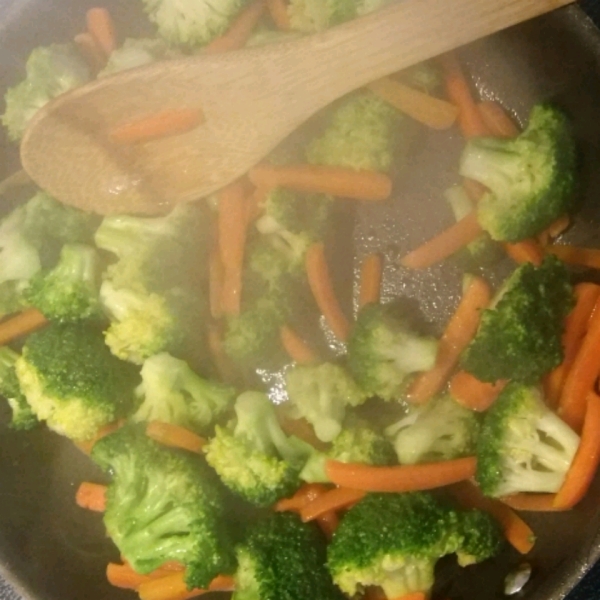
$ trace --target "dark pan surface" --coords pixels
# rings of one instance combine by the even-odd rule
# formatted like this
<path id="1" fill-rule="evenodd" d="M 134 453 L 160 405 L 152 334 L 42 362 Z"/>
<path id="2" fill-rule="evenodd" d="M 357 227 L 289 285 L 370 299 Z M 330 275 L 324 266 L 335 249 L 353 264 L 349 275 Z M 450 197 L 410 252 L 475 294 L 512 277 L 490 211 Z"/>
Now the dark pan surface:
<path id="1" fill-rule="evenodd" d="M 15 433 L 6 427 L 7 415 L 2 404 L 0 411 L 0 570 L 26 598 L 41 600 L 90 600 L 134 598 L 107 585 L 104 575 L 105 562 L 118 556 L 105 536 L 100 516 L 78 509 L 73 500 L 77 484 L 86 478 L 100 480 L 87 459 L 69 443 L 43 429 L 26 434 Z M 522 120 L 537 99 L 552 99 L 565 108 L 573 118 L 581 152 L 581 214 L 566 238 L 581 245 L 599 245 L 600 202 L 597 193 L 600 183 L 600 39 L 592 23 L 577 8 L 569 8 L 469 46 L 461 52 L 485 97 L 498 98 Z M 460 292 L 460 270 L 451 265 L 431 269 L 417 278 L 392 265 L 394 259 L 451 222 L 451 215 L 441 199 L 441 191 L 455 180 L 461 140 L 458 135 L 424 133 L 411 153 L 409 164 L 396 187 L 396 200 L 385 206 L 365 206 L 358 208 L 354 237 L 354 266 L 365 253 L 383 248 L 388 259 L 385 275 L 385 299 L 402 293 L 419 301 L 427 317 L 439 325 L 447 319 Z M 600 553 L 600 480 L 596 481 L 588 497 L 575 512 L 542 518 L 525 516 L 539 537 L 534 551 L 528 559 L 534 567 L 534 575 L 520 598 L 547 600 L 563 598 Z M 0 91 L 21 78 L 24 59 L 31 47 L 69 39 L 83 27 L 83 13 L 93 2 L 78 0 L 21 0 L 0 11 Z M 494 600 L 503 598 L 502 583 L 507 571 L 523 559 L 509 550 L 502 557 L 481 566 L 458 570 L 450 560 L 440 565 L 436 597 L 454 600 Z M 119 24 L 130 23 L 128 34 L 143 33 L 136 2 L 105 1 Z M 17 169 L 17 154 L 0 132 L 0 179 Z M 347 258 L 340 269 L 348 287 L 352 268 Z M 347 247 L 337 253 L 342 257 L 353 256 Z"/>

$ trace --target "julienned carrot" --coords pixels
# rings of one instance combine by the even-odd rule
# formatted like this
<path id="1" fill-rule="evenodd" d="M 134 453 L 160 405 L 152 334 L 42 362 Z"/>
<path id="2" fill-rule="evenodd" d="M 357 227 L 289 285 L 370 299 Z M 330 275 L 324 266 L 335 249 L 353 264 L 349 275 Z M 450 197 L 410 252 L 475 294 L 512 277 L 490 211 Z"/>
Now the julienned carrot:
<path id="1" fill-rule="evenodd" d="M 109 132 L 110 140 L 114 143 L 119 144 L 130 145 L 181 134 L 185 133 L 201 125 L 204 121 L 204 114 L 200 108 L 175 108 L 165 110 L 130 121 L 116 127 Z"/>
<path id="2" fill-rule="evenodd" d="M 207 441 L 184 427 L 158 421 L 150 421 L 146 428 L 146 435 L 155 441 L 163 445 L 186 450 L 194 453 L 201 454 L 203 448 Z"/>
<path id="3" fill-rule="evenodd" d="M 600 460 L 600 397 L 592 391 L 587 397 L 585 418 L 581 434 L 580 444 L 564 481 L 554 501 L 554 507 L 559 508 L 570 509 L 581 501 L 587 492 L 597 470 Z"/>
<path id="4" fill-rule="evenodd" d="M 567 213 L 557 219 L 540 234 L 537 237 L 540 244 L 544 247 L 551 243 L 556 238 L 564 232 L 571 224 L 571 218 Z"/>
<path id="5" fill-rule="evenodd" d="M 117 45 L 116 32 L 113 20 L 108 9 L 101 7 L 95 7 L 88 10 L 86 14 L 86 22 L 88 31 L 107 57 L 116 49 Z"/>
<path id="6" fill-rule="evenodd" d="M 463 178 L 462 185 L 464 189 L 469 197 L 474 203 L 478 203 L 488 190 L 484 185 L 479 182 L 472 179 L 467 178 Z"/>
<path id="7" fill-rule="evenodd" d="M 108 563 L 106 571 L 107 579 L 111 585 L 119 588 L 137 590 L 141 584 L 170 575 L 175 571 L 172 570 L 160 568 L 148 574 L 144 575 L 138 573 L 128 564 L 124 564 Z"/>
<path id="8" fill-rule="evenodd" d="M 329 512 L 336 512 L 345 508 L 359 501 L 365 496 L 365 492 L 360 490 L 337 487 L 320 495 L 300 510 L 300 516 L 304 522 L 311 521 Z"/>
<path id="9" fill-rule="evenodd" d="M 342 198 L 370 201 L 381 201 L 390 197 L 392 189 L 392 181 L 388 175 L 374 171 L 357 171 L 349 168 L 330 166 L 302 164 L 279 166 L 263 163 L 253 168 L 249 174 L 249 178 L 256 187 L 272 189 L 276 187 L 282 187 L 301 192 L 330 194 Z"/>
<path id="10" fill-rule="evenodd" d="M 495 101 L 484 101 L 477 104 L 478 108 L 484 123 L 492 136 L 503 138 L 512 138 L 519 135 L 520 131 L 519 127 L 517 126 L 499 103 Z"/>
<path id="11" fill-rule="evenodd" d="M 586 411 L 586 400 L 589 392 L 591 392 L 600 371 L 600 297 L 596 302 L 587 326 L 587 332 L 573 361 L 572 366 L 567 375 L 559 402 L 558 413 L 564 421 L 576 431 L 579 432 L 583 423 Z"/>
<path id="12" fill-rule="evenodd" d="M 285 512 L 287 511 L 300 513 L 303 508 L 328 491 L 328 488 L 322 484 L 315 483 L 311 484 L 303 484 L 292 497 L 280 499 L 274 506 L 274 510 L 278 512 Z"/>
<path id="13" fill-rule="evenodd" d="M 464 294 L 455 312 L 448 323 L 440 341 L 435 365 L 432 369 L 417 376 L 409 391 L 409 396 L 411 401 L 418 404 L 426 402 L 443 388 L 456 365 L 461 353 L 471 340 L 475 334 L 479 325 L 481 312 L 488 306 L 491 298 L 491 291 L 486 282 L 480 278 L 474 277 Z"/>
<path id="14" fill-rule="evenodd" d="M 74 43 L 92 71 L 97 72 L 101 70 L 106 64 L 107 58 L 103 51 L 99 46 L 94 38 L 88 31 L 78 34 L 74 38 Z"/>
<path id="15" fill-rule="evenodd" d="M 520 264 L 530 262 L 537 266 L 541 264 L 544 256 L 544 252 L 537 240 L 532 238 L 513 243 L 504 243 L 503 245 L 506 252 L 514 261 Z"/>
<path id="16" fill-rule="evenodd" d="M 209 302 L 211 315 L 213 319 L 219 319 L 222 315 L 222 302 L 223 294 L 224 270 L 217 243 L 211 248 L 209 256 Z"/>
<path id="17" fill-rule="evenodd" d="M 182 571 L 163 577 L 151 580 L 140 585 L 138 589 L 140 600 L 187 600 L 211 591 L 233 591 L 234 587 L 234 581 L 231 576 L 223 575 L 217 576 L 210 584 L 206 590 L 200 589 L 188 590 L 185 581 L 185 573 Z"/>
<path id="18" fill-rule="evenodd" d="M 339 525 L 339 518 L 336 513 L 332 511 L 324 514 L 317 518 L 316 520 L 319 527 L 328 539 L 331 539 L 336 530 Z"/>
<path id="19" fill-rule="evenodd" d="M 239 49 L 244 47 L 258 23 L 266 7 L 266 0 L 254 0 L 243 10 L 233 22 L 228 30 L 221 36 L 216 38 L 205 47 L 204 51 L 208 53 L 221 53 Z"/>
<path id="20" fill-rule="evenodd" d="M 512 509 L 527 512 L 557 512 L 561 510 L 555 507 L 554 503 L 556 496 L 555 494 L 537 493 L 519 493 L 503 497 L 499 499 Z"/>
<path id="21" fill-rule="evenodd" d="M 451 103 L 410 87 L 404 84 L 389 78 L 385 78 L 369 83 L 368 88 L 386 102 L 398 110 L 430 128 L 438 130 L 448 129 L 455 123 L 458 115 L 458 107 Z"/>
<path id="22" fill-rule="evenodd" d="M 20 337 L 31 333 L 46 325 L 48 321 L 41 312 L 36 309 L 32 308 L 23 311 L 15 315 L 0 323 L 0 346 L 5 345 Z"/>
<path id="23" fill-rule="evenodd" d="M 279 30 L 284 31 L 289 31 L 291 27 L 290 25 L 290 21 L 286 3 L 286 0 L 267 0 L 267 5 L 269 13 L 273 21 Z"/>
<path id="24" fill-rule="evenodd" d="M 489 409 L 505 386 L 506 381 L 499 381 L 493 384 L 480 381 L 466 371 L 460 371 L 452 377 L 450 384 L 450 392 L 455 401 L 461 405 L 472 410 L 481 412 Z"/>
<path id="25" fill-rule="evenodd" d="M 446 259 L 460 249 L 477 239 L 484 232 L 477 219 L 477 213 L 473 211 L 437 235 L 403 257 L 399 262 L 405 267 L 412 269 L 425 269 Z"/>
<path id="26" fill-rule="evenodd" d="M 76 502 L 78 506 L 96 512 L 104 512 L 106 505 L 106 495 L 107 487 L 104 485 L 87 482 L 82 482 L 79 487 L 76 493 Z"/>
<path id="27" fill-rule="evenodd" d="M 496 499 L 485 497 L 477 487 L 470 482 L 465 481 L 448 488 L 450 492 L 464 508 L 475 508 L 489 513 L 498 521 L 508 542 L 521 554 L 527 554 L 533 547 L 535 543 L 535 535 L 529 526 L 507 505 Z"/>
<path id="28" fill-rule="evenodd" d="M 429 598 L 429 594 L 426 592 L 416 591 L 418 592 L 411 592 L 409 593 L 391 600 L 426 600 Z"/>
<path id="29" fill-rule="evenodd" d="M 286 325 L 280 327 L 280 339 L 285 350 L 292 360 L 299 364 L 309 364 L 318 361 L 317 356 L 307 343 L 290 327 Z"/>
<path id="30" fill-rule="evenodd" d="M 485 124 L 471 92 L 470 86 L 464 74 L 460 64 L 456 56 L 452 52 L 439 57 L 443 72 L 446 93 L 450 101 L 456 105 L 458 109 L 458 123 L 463 135 L 467 138 L 489 135 L 489 131 Z"/>
<path id="31" fill-rule="evenodd" d="M 433 489 L 468 479 L 474 476 L 476 467 L 476 460 L 474 456 L 452 460 L 414 465 L 404 465 L 387 467 L 348 463 L 331 460 L 326 461 L 326 473 L 329 479 L 338 486 L 371 492 L 404 492 Z"/>
<path id="32" fill-rule="evenodd" d="M 311 245 L 306 254 L 306 271 L 310 287 L 316 302 L 327 323 L 337 338 L 342 341 L 347 340 L 350 330 L 350 325 L 340 306 L 334 291 L 325 255 L 325 248 L 323 243 L 319 242 Z"/>
<path id="33" fill-rule="evenodd" d="M 585 248 L 568 245 L 550 245 L 546 247 L 546 251 L 554 255 L 567 264 L 577 265 L 595 269 L 600 269 L 600 249 L 594 248 Z"/>
<path id="34" fill-rule="evenodd" d="M 383 261 L 380 254 L 376 253 L 367 256 L 362 263 L 360 275 L 359 306 L 362 307 L 370 303 L 378 303 L 380 299 L 383 265 Z"/>
<path id="35" fill-rule="evenodd" d="M 75 441 L 75 445 L 81 450 L 87 454 L 90 454 L 95 443 L 107 435 L 117 430 L 125 423 L 122 419 L 101 428 L 92 439 L 84 441 L 76 442 Z"/>

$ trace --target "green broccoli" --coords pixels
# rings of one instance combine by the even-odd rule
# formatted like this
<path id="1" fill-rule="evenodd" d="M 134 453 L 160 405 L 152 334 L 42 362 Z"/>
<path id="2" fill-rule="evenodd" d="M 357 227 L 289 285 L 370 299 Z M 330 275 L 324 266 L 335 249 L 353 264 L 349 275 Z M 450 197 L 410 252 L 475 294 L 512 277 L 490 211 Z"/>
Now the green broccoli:
<path id="1" fill-rule="evenodd" d="M 359 406 L 366 401 L 366 396 L 343 367 L 332 363 L 325 363 L 318 365 L 295 365 L 285 375 L 288 396 L 297 416 L 304 418 L 313 426 L 317 438 L 324 442 L 331 442 L 342 432 L 342 423 L 346 415 L 347 408 Z"/>
<path id="2" fill-rule="evenodd" d="M 429 592 L 434 582 L 434 567 L 439 558 L 446 555 L 457 553 L 464 564 L 485 560 L 497 554 L 501 546 L 501 535 L 487 514 L 481 513 L 477 518 L 464 516 L 461 512 L 441 503 L 428 493 L 390 494 L 369 494 L 348 511 L 339 526 L 328 549 L 328 566 L 334 581 L 347 596 L 353 596 L 368 586 L 381 586 L 387 598 L 398 598 L 412 592 Z M 473 522 L 485 527 L 484 533 L 478 537 L 468 530 Z"/>
<path id="3" fill-rule="evenodd" d="M 8 89 L 5 96 L 6 109 L 1 118 L 11 140 L 19 141 L 33 115 L 52 99 L 76 87 L 84 84 L 91 79 L 89 68 L 74 46 L 70 44 L 53 44 L 46 47 L 38 47 L 33 50 L 27 59 L 26 68 L 26 78 L 18 84 Z"/>
<path id="4" fill-rule="evenodd" d="M 302 523 L 299 517 L 291 513 L 272 513 L 251 525 L 243 542 L 236 547 L 238 567 L 235 577 L 235 590 L 232 600 L 307 600 L 342 600 L 343 596 L 333 583 L 325 565 L 326 555 L 326 540 L 312 523 Z"/>
<path id="5" fill-rule="evenodd" d="M 116 359 L 105 346 L 101 331 L 92 325 L 84 322 L 72 324 L 53 323 L 28 337 L 21 356 L 17 359 L 15 367 L 21 390 L 35 415 L 40 421 L 46 421 L 49 428 L 76 441 L 83 441 L 93 438 L 99 429 L 125 415 L 131 406 L 135 374 L 129 365 Z"/>
<path id="6" fill-rule="evenodd" d="M 98 73 L 98 78 L 111 75 L 116 73 L 150 64 L 164 59 L 169 57 L 169 52 L 168 47 L 163 40 L 151 38 L 127 38 L 122 45 L 111 53 L 108 59 L 106 66 Z"/>
<path id="7" fill-rule="evenodd" d="M 503 535 L 499 529 L 499 524 L 486 513 L 479 510 L 472 509 L 458 513 L 462 521 L 461 528 L 463 535 L 463 541 L 460 548 L 456 551 L 458 564 L 463 567 L 479 563 L 497 554 L 502 544 Z"/>
<path id="8" fill-rule="evenodd" d="M 462 367 L 481 381 L 492 382 L 502 379 L 511 379 L 525 383 L 537 383 L 542 376 L 560 363 L 563 355 L 561 339 L 564 318 L 570 311 L 574 303 L 573 292 L 566 267 L 554 257 L 548 256 L 539 268 L 527 263 L 517 268 L 502 286 L 491 308 L 483 311 L 477 333 L 460 358 Z"/>
<path id="9" fill-rule="evenodd" d="M 230 407 L 235 397 L 235 389 L 220 383 L 206 380 L 194 372 L 185 361 L 176 358 L 167 353 L 161 353 L 148 358 L 144 363 L 141 370 L 142 382 L 136 390 L 136 395 L 142 402 L 133 416 L 133 421 L 149 421 L 156 420 L 182 426 L 203 433 Z"/>
<path id="10" fill-rule="evenodd" d="M 412 464 L 441 461 L 473 455 L 480 426 L 478 417 L 474 412 L 457 404 L 450 395 L 444 395 L 430 400 L 424 407 L 415 407 L 403 418 L 398 422 L 389 426 L 385 433 L 392 439 L 398 460 L 402 464 Z"/>
<path id="11" fill-rule="evenodd" d="M 185 565 L 185 581 L 188 588 L 206 588 L 215 575 L 232 573 L 234 566 L 230 536 L 225 526 L 226 518 L 223 493 L 218 481 L 201 458 L 159 446 L 147 437 L 142 430 L 134 426 L 126 426 L 100 440 L 93 446 L 92 459 L 113 478 L 108 488 L 104 521 L 107 532 L 123 556 L 139 574 L 147 574 L 168 561 L 177 561 Z"/>
<path id="12" fill-rule="evenodd" d="M 461 159 L 460 174 L 483 184 L 490 190 L 478 204 L 478 218 L 481 225 L 494 240 L 515 242 L 538 234 L 570 208 L 574 189 L 576 163 L 574 143 L 566 117 L 557 109 L 548 105 L 535 105 L 531 112 L 527 129 L 515 139 L 477 138 L 469 141 Z"/>
<path id="13" fill-rule="evenodd" d="M 286 436 L 278 422 L 274 407 L 266 395 L 256 392 L 245 392 L 236 399 L 234 408 L 236 417 L 227 427 L 216 426 L 214 435 L 205 448 L 207 462 L 213 467 L 225 485 L 237 495 L 257 506 L 269 506 L 279 499 L 291 493 L 299 484 L 298 474 L 312 450 L 310 446 L 297 438 Z"/>
<path id="14" fill-rule="evenodd" d="M 438 345 L 437 339 L 422 335 L 416 331 L 411 321 L 403 312 L 399 304 L 370 304 L 361 309 L 348 343 L 348 365 L 356 381 L 369 395 L 378 396 L 384 400 L 400 399 L 405 392 L 411 374 L 431 369 L 435 363 Z"/>
<path id="15" fill-rule="evenodd" d="M 2 346 L 0 349 L 0 394 L 5 397 L 12 412 L 10 427 L 16 430 L 28 430 L 34 427 L 38 421 L 21 390 L 15 369 L 16 362 L 20 355 L 7 346 Z"/>
<path id="16" fill-rule="evenodd" d="M 306 152 L 307 159 L 311 164 L 330 165 L 351 168 L 356 170 L 389 171 L 392 164 L 399 134 L 399 126 L 403 118 L 399 112 L 370 91 L 350 95 L 333 113 L 330 123 L 321 136 L 314 139 L 309 145 Z"/>
<path id="17" fill-rule="evenodd" d="M 530 387 L 517 383 L 509 383 L 485 415 L 477 446 L 477 465 L 476 480 L 483 493 L 488 496 L 501 496 L 521 492 L 544 492 L 553 493 L 559 490 L 579 445 L 579 436 L 553 412 L 546 405 L 539 390 L 535 387 Z"/>

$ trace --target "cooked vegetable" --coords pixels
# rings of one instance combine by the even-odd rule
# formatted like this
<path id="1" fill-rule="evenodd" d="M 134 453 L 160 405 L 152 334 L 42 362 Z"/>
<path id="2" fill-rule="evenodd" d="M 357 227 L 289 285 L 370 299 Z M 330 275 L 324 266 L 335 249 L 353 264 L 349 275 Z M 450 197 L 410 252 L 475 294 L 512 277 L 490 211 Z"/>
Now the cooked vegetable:
<path id="1" fill-rule="evenodd" d="M 359 287 L 359 309 L 368 304 L 380 302 L 381 285 L 383 274 L 383 260 L 380 254 L 369 254 L 363 261 L 361 265 Z"/>
<path id="2" fill-rule="evenodd" d="M 284 324 L 280 329 L 280 335 L 281 343 L 292 360 L 299 364 L 308 364 L 317 362 L 318 360 L 317 356 L 313 350 L 306 341 L 302 338 L 290 327 Z"/>
<path id="3" fill-rule="evenodd" d="M 167 58 L 169 55 L 168 47 L 163 40 L 154 38 L 127 38 L 120 47 L 111 52 L 106 65 L 98 74 L 98 77 L 103 77 L 134 68 L 140 67 Z"/>
<path id="4" fill-rule="evenodd" d="M 16 375 L 15 366 L 19 354 L 6 345 L 0 348 L 0 393 L 6 400 L 12 412 L 10 427 L 16 430 L 28 430 L 33 428 L 38 423 L 37 419 L 20 388 L 19 382 Z"/>
<path id="5" fill-rule="evenodd" d="M 145 432 L 147 436 L 162 445 L 174 448 L 185 450 L 197 454 L 201 454 L 206 443 L 206 440 L 197 435 L 188 429 L 180 426 L 158 421 L 151 421 L 147 426 Z"/>

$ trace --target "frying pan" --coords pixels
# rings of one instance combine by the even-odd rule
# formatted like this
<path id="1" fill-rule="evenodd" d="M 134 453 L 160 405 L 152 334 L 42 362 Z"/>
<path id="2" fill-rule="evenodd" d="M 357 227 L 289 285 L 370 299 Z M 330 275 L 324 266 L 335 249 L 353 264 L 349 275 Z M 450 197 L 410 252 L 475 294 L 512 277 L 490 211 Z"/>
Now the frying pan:
<path id="1" fill-rule="evenodd" d="M 101 517 L 79 509 L 74 502 L 75 487 L 83 480 L 101 480 L 101 475 L 72 444 L 42 427 L 27 434 L 7 429 L 8 415 L 4 404 L 0 409 L 0 573 L 26 598 L 38 600 L 116 600 L 136 597 L 108 586 L 104 573 L 106 562 L 117 559 L 115 550 L 104 534 Z M 465 47 L 460 52 L 483 96 L 501 100 L 522 122 L 533 103 L 543 98 L 555 101 L 572 116 L 580 152 L 580 211 L 576 223 L 564 238 L 570 243 L 599 246 L 600 203 L 597 191 L 600 187 L 600 36 L 592 22 L 577 7 L 570 7 Z M 387 258 L 384 279 L 384 300 L 401 294 L 418 300 L 426 317 L 440 327 L 449 316 L 460 293 L 461 271 L 452 262 L 415 276 L 394 266 L 396 258 L 453 221 L 441 198 L 441 191 L 455 181 L 461 140 L 457 134 L 422 132 L 413 146 L 406 168 L 398 175 L 396 200 L 381 206 L 358 206 L 350 236 L 346 235 L 347 218 L 337 226 L 341 251 L 336 255 L 340 294 L 350 297 L 348 281 L 363 255 L 382 248 Z M 579 507 L 572 512 L 547 516 L 524 515 L 539 537 L 534 550 L 526 559 L 533 567 L 533 576 L 519 597 L 528 600 L 562 599 L 600 555 L 600 477 Z M 16 0 L 0 10 L 0 92 L 20 79 L 26 55 L 35 46 L 71 39 L 83 26 L 83 16 L 92 0 Z M 434 597 L 452 600 L 498 600 L 503 598 L 503 581 L 506 574 L 524 560 L 509 549 L 498 558 L 478 566 L 459 569 L 451 559 L 440 560 Z M 105 0 L 116 20 L 130 36 L 147 33 L 138 2 Z M 0 180 L 18 168 L 17 151 L 0 132 Z M 507 262 L 496 269 L 495 278 L 500 279 L 511 267 Z M 7 209 L 14 198 L 4 198 L 2 208 Z M 353 253 L 347 242 L 353 240 Z"/>

